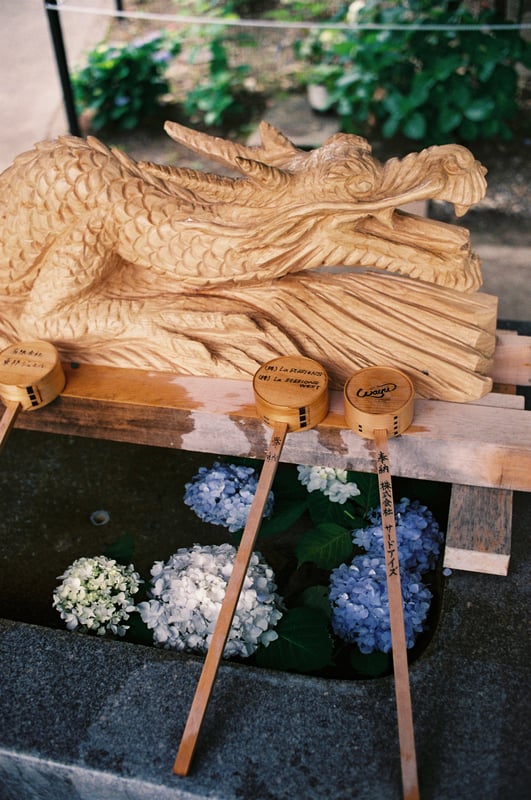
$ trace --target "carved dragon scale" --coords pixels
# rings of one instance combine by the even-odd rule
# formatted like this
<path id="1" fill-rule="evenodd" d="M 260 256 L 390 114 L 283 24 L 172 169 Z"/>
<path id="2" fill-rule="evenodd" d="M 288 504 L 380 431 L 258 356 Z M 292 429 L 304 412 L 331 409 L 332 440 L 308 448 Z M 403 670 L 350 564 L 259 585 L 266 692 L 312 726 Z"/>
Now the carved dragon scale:
<path id="1" fill-rule="evenodd" d="M 479 397 L 491 388 L 487 373 L 494 350 L 495 301 L 477 292 L 481 282 L 479 260 L 471 251 L 468 230 L 405 213 L 397 208 L 415 200 L 440 199 L 453 203 L 459 216 L 485 195 L 485 169 L 466 148 L 456 145 L 436 146 L 382 163 L 375 159 L 365 138 L 338 133 L 312 152 L 300 150 L 276 129 L 262 121 L 260 146 L 245 146 L 167 122 L 165 129 L 174 140 L 233 170 L 233 177 L 136 161 L 92 138 L 61 137 L 20 155 L 0 177 L 0 344 L 27 337 L 49 339 L 67 359 L 226 377 L 251 376 L 261 362 L 281 354 L 300 353 L 321 360 L 338 386 L 353 369 L 377 362 L 393 363 L 409 372 L 421 395 L 461 400 Z"/>

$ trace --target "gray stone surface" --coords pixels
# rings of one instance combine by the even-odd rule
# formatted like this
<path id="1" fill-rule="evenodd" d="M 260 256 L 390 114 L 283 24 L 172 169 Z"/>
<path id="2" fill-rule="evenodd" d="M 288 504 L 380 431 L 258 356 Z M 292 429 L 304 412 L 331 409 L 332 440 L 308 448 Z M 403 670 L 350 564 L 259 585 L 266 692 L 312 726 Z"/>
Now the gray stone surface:
<path id="1" fill-rule="evenodd" d="M 32 147 L 36 142 L 67 133 L 68 129 L 62 98 L 61 86 L 52 46 L 48 23 L 42 0 L 3 0 L 0 4 L 0 51 L 2 55 L 2 75 L 0 81 L 0 171 L 8 167 L 14 157 Z M 82 62 L 83 54 L 103 38 L 109 28 L 109 18 L 104 16 L 62 12 L 60 16 L 67 58 L 72 69 Z M 90 7 L 110 11 L 116 6 L 114 0 L 91 0 Z"/>

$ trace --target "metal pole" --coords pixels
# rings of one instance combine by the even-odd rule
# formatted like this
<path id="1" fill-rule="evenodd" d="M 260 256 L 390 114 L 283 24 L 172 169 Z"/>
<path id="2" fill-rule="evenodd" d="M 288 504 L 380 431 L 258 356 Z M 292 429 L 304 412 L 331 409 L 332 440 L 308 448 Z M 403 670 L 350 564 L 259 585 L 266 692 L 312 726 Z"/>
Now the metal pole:
<path id="1" fill-rule="evenodd" d="M 62 31 L 59 14 L 57 7 L 57 0 L 44 0 L 44 4 L 49 24 L 52 41 L 63 94 L 64 104 L 68 122 L 69 130 L 72 135 L 81 136 L 81 132 L 77 115 L 67 62 Z M 54 5 L 54 9 L 49 7 Z"/>

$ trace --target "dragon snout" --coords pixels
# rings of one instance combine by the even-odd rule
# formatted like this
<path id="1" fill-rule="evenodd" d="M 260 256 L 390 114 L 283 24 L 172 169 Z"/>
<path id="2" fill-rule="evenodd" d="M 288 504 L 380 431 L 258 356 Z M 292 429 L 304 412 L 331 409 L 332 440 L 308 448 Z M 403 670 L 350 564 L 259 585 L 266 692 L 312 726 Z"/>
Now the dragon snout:
<path id="1" fill-rule="evenodd" d="M 463 216 L 471 206 L 480 201 L 485 195 L 487 188 L 487 183 L 485 177 L 487 170 L 472 154 L 467 148 L 454 145 L 452 153 L 442 161 L 443 177 L 443 186 L 437 197 L 448 202 L 453 203 L 456 216 Z"/>

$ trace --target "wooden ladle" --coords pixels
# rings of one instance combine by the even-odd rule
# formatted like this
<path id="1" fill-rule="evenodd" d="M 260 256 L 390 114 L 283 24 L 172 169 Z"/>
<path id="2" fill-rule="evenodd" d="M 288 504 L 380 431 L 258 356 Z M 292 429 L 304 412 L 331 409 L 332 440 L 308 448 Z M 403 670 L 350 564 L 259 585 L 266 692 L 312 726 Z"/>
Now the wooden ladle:
<path id="1" fill-rule="evenodd" d="M 391 473 L 388 445 L 388 437 L 398 436 L 410 426 L 414 411 L 414 387 L 408 376 L 393 367 L 369 367 L 354 373 L 344 386 L 345 418 L 349 428 L 361 435 L 374 440 L 376 447 L 376 468 L 379 487 L 389 604 L 390 622 L 398 724 L 403 794 L 404 800 L 418 800 L 419 794 L 413 721 L 408 669 L 407 653 L 400 574 Z"/>
<path id="2" fill-rule="evenodd" d="M 28 341 L 10 345 L 0 353 L 0 398 L 4 404 L 5 410 L 0 421 L 0 451 L 21 410 L 32 411 L 42 407 L 53 401 L 64 388 L 66 380 L 57 350 L 47 341 Z"/>
<path id="3" fill-rule="evenodd" d="M 311 428 L 323 420 L 328 411 L 328 377 L 322 366 L 312 359 L 299 356 L 287 356 L 274 359 L 261 366 L 254 375 L 253 386 L 257 413 L 273 430 L 253 500 L 213 635 L 206 657 L 173 768 L 174 773 L 183 776 L 188 774 L 202 723 L 205 714 L 246 575 L 270 490 L 277 468 L 287 433 Z"/>

